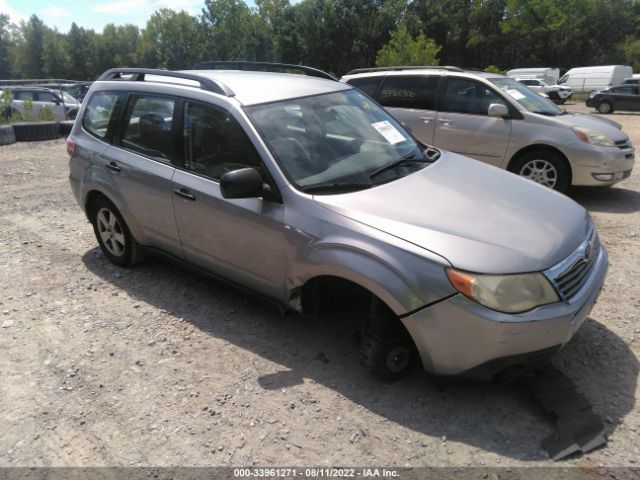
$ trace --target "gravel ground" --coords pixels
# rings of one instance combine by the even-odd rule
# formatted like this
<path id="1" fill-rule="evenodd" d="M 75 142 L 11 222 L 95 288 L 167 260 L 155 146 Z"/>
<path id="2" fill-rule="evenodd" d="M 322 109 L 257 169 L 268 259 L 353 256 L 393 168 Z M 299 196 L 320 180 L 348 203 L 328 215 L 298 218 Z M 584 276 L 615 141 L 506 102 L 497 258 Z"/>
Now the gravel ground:
<path id="1" fill-rule="evenodd" d="M 100 252 L 90 226 L 75 203 L 67 183 L 68 168 L 64 140 L 0 147 L 0 379 L 0 466 L 258 465 L 521 466 L 553 466 L 539 442 L 553 432 L 553 423 L 521 386 L 455 385 L 443 390 L 420 371 L 392 386 L 378 381 L 360 364 L 351 324 L 338 318 L 315 320 L 280 315 L 277 310 L 238 291 L 154 258 L 130 271 L 111 266 Z M 606 422 L 609 443 L 605 448 L 560 462 L 562 466 L 578 465 L 584 469 L 635 467 L 640 460 L 638 365 L 640 281 L 640 167 L 630 178 L 612 189 L 575 189 L 570 195 L 591 211 L 610 256 L 610 270 L 605 289 L 585 326 L 553 362 L 574 380 Z M 636 145 L 640 145 L 640 114 L 609 115 L 622 124 Z M 568 105 L 568 109 L 585 110 L 581 105 Z"/>

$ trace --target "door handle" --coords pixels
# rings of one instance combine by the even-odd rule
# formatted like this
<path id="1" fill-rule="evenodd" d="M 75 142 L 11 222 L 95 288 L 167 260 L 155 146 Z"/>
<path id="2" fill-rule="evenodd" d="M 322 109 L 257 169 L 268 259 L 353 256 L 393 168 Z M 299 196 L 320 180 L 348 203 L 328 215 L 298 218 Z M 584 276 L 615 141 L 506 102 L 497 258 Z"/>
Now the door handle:
<path id="1" fill-rule="evenodd" d="M 451 120 L 446 118 L 441 118 L 437 120 L 440 122 L 443 123 L 451 123 Z"/>
<path id="2" fill-rule="evenodd" d="M 178 195 L 182 197 L 191 201 L 195 201 L 196 199 L 195 195 L 194 195 L 187 190 L 182 188 L 180 189 L 175 189 L 173 190 L 174 194 Z"/>
<path id="3" fill-rule="evenodd" d="M 426 124 L 432 121 L 435 118 L 432 116 L 420 116 L 419 119 L 423 121 Z"/>
<path id="4" fill-rule="evenodd" d="M 111 161 L 107 163 L 106 162 L 106 167 L 113 171 L 117 172 L 121 171 L 121 168 L 119 167 L 115 161 Z"/>

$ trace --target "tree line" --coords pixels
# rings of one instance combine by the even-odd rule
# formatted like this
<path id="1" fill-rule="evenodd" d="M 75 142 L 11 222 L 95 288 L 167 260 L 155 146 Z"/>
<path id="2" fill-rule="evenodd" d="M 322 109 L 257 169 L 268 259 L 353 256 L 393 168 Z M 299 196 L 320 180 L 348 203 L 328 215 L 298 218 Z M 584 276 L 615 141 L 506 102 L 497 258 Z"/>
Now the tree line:
<path id="1" fill-rule="evenodd" d="M 604 64 L 628 64 L 640 71 L 640 2 L 632 0 L 305 0 L 292 4 L 287 0 L 255 0 L 255 7 L 250 7 L 241 0 L 206 0 L 203 10 L 197 15 L 163 8 L 152 14 L 144 28 L 129 24 L 122 25 L 108 24 L 99 32 L 74 23 L 66 34 L 49 27 L 35 15 L 19 24 L 12 24 L 8 16 L 0 13 L 0 78 L 67 78 L 91 81 L 106 69 L 117 66 L 182 69 L 204 60 L 239 60 L 270 61 L 308 65 L 340 75 L 353 68 L 393 63 L 456 65 L 483 69 L 490 65 L 498 69 L 537 66 L 568 67 Z"/>

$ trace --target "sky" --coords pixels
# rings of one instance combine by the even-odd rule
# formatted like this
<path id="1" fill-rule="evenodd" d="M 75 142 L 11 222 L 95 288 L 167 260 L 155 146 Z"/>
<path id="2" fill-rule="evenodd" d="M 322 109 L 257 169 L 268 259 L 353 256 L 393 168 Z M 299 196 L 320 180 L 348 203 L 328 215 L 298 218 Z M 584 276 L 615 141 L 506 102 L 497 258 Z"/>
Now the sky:
<path id="1" fill-rule="evenodd" d="M 27 20 L 32 14 L 36 14 L 47 26 L 56 28 L 61 32 L 66 32 L 74 21 L 80 26 L 100 31 L 108 23 L 122 24 L 130 23 L 143 27 L 153 12 L 161 8 L 171 8 L 175 10 L 184 10 L 191 14 L 199 14 L 204 5 L 204 0 L 64 0 L 0 0 L 0 13 L 8 14 L 13 22 L 18 23 L 22 20 Z M 253 6 L 254 2 L 250 0 L 245 3 Z"/>

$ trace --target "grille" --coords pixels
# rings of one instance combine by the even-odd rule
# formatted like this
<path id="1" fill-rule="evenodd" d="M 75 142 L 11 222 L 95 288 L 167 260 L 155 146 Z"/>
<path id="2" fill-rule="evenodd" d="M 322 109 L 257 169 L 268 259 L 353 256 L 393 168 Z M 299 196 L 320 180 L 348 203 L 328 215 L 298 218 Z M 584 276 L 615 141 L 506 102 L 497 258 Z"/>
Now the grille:
<path id="1" fill-rule="evenodd" d="M 631 174 L 632 170 L 628 170 L 623 172 L 623 179 L 624 179 L 628 178 Z"/>
<path id="2" fill-rule="evenodd" d="M 600 251 L 600 243 L 597 235 L 593 227 L 588 236 L 578 249 L 563 261 L 548 271 L 548 275 L 552 281 L 563 300 L 570 300 L 579 292 L 586 282 L 594 268 Z"/>

